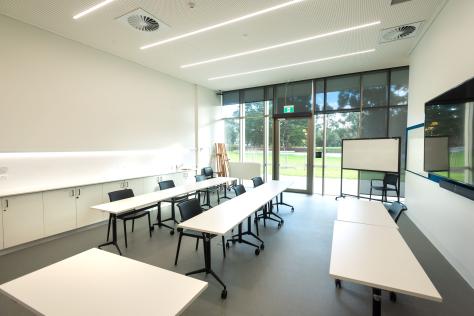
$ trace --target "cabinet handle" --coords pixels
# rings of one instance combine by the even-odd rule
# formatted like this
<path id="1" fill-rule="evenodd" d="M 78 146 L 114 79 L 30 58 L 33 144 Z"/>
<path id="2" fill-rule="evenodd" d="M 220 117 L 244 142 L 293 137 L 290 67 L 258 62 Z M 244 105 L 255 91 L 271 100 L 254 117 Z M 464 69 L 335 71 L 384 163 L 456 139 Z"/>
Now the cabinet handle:
<path id="1" fill-rule="evenodd" d="M 8 211 L 7 210 L 9 206 L 9 202 L 7 198 L 5 201 L 5 207 L 4 211 Z"/>
<path id="2" fill-rule="evenodd" d="M 74 197 L 75 195 L 75 191 L 73 188 L 71 191 L 71 197 Z"/>
<path id="3" fill-rule="evenodd" d="M 127 180 L 126 185 L 127 189 L 129 186 L 129 182 Z"/>

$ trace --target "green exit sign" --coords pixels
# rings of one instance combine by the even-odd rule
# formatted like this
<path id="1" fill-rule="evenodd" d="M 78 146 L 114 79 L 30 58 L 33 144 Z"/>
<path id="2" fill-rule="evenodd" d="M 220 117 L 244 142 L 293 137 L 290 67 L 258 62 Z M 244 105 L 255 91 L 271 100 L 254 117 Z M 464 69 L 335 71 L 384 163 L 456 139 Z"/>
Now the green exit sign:
<path id="1" fill-rule="evenodd" d="M 287 105 L 285 106 L 284 107 L 284 113 L 294 113 L 294 105 Z"/>

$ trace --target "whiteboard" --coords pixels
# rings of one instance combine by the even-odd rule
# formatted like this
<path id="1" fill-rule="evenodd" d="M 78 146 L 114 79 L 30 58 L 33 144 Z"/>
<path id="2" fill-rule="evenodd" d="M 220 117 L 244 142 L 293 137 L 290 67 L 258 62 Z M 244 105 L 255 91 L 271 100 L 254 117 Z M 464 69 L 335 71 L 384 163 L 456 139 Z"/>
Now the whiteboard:
<path id="1" fill-rule="evenodd" d="M 344 169 L 349 169 L 375 171 L 399 173 L 399 163 L 400 157 L 399 146 L 400 138 L 381 138 L 379 139 L 346 139 L 342 141 L 343 152 L 342 155 Z"/>
<path id="2" fill-rule="evenodd" d="M 194 166 L 194 157 L 190 150 L 179 146 L 170 146 L 165 148 L 149 150 L 123 151 L 70 152 L 0 153 L 0 196 L 4 196 L 86 185 L 170 173 L 184 167 Z"/>
<path id="3" fill-rule="evenodd" d="M 250 180 L 254 177 L 260 176 L 262 175 L 261 168 L 261 164 L 259 163 L 247 162 L 248 163 L 242 162 L 229 162 L 229 169 L 230 177 L 234 177 L 240 179 Z"/>

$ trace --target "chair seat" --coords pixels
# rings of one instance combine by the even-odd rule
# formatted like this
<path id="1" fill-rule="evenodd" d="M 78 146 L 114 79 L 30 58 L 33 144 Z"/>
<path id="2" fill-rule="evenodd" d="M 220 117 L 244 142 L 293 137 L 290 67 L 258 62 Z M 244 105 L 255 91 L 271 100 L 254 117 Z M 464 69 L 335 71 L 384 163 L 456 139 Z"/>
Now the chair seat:
<path id="1" fill-rule="evenodd" d="M 134 211 L 119 215 L 118 218 L 122 220 L 131 220 L 139 218 L 147 215 L 150 212 L 147 210 L 137 210 L 139 211 Z"/>
<path id="2" fill-rule="evenodd" d="M 382 186 L 372 186 L 372 189 L 379 190 L 393 191 L 397 191 L 396 190 L 395 188 L 391 188 Z"/>

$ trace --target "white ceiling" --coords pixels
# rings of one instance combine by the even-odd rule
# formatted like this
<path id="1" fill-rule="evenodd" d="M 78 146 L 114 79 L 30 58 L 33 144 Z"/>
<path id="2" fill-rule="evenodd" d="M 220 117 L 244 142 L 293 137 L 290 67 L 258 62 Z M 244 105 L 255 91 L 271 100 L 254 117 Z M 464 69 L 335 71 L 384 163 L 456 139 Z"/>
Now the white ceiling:
<path id="1" fill-rule="evenodd" d="M 188 0 L 118 0 L 78 20 L 73 20 L 72 16 L 102 1 L 98 0 L 0 0 L 0 13 L 85 44 L 179 78 L 217 90 L 226 90 L 389 67 L 407 65 L 409 52 L 419 38 L 407 39 L 379 45 L 379 34 L 381 29 L 422 20 L 429 20 L 444 0 L 415 0 L 392 6 L 389 0 L 309 0 L 240 22 L 146 50 L 138 49 L 143 45 L 191 31 L 283 3 L 289 0 L 195 0 L 196 6 L 192 9 L 187 6 Z M 182 70 L 181 65 L 267 46 L 371 22 L 381 20 L 380 25 L 313 41 Z M 151 33 L 139 32 L 114 19 L 138 7 L 142 8 L 169 25 L 170 29 Z M 373 48 L 377 49 L 374 53 L 231 78 L 209 81 L 208 78 L 338 55 Z"/>

